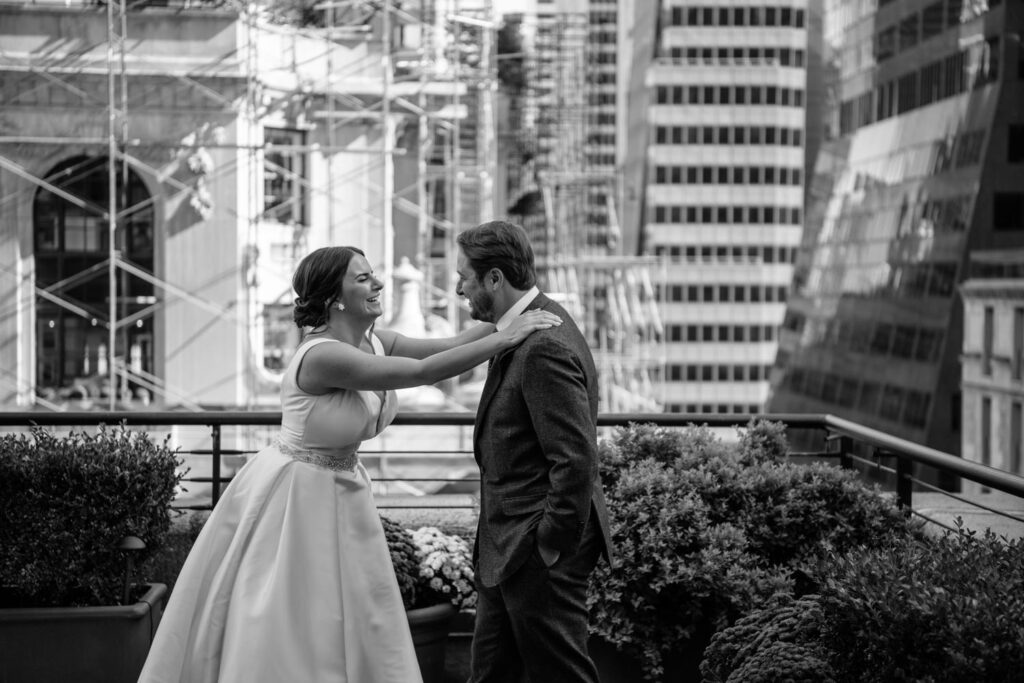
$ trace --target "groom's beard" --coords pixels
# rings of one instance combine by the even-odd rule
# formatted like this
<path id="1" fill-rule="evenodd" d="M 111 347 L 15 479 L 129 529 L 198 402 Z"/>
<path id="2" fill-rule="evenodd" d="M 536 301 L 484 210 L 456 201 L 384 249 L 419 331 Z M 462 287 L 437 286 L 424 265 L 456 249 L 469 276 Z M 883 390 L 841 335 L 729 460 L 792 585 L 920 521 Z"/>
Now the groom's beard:
<path id="1" fill-rule="evenodd" d="M 496 319 L 494 312 L 494 300 L 492 295 L 486 291 L 479 291 L 473 297 L 469 299 L 470 307 L 470 318 L 483 322 L 495 323 Z"/>

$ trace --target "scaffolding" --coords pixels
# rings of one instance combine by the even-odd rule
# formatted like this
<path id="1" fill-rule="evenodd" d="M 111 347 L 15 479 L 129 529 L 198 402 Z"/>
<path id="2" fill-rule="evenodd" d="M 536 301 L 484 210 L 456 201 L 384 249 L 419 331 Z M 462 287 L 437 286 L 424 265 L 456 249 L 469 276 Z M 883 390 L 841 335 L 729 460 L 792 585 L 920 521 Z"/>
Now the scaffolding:
<path id="1" fill-rule="evenodd" d="M 503 137 L 508 156 L 517 161 L 508 171 L 508 216 L 525 227 L 534 245 L 542 287 L 554 298 L 562 302 L 580 325 L 593 351 L 601 376 L 602 410 L 609 412 L 659 412 L 663 403 L 654 388 L 666 365 L 662 317 L 656 291 L 666 278 L 666 265 L 657 258 L 624 255 L 619 214 L 622 177 L 613 154 L 607 154 L 617 126 L 606 119 L 607 110 L 615 112 L 615 43 L 603 40 L 618 19 L 606 6 L 589 7 L 587 3 L 563 0 L 550 11 L 506 16 L 507 27 L 518 36 L 508 38 L 509 47 L 517 51 L 510 107 L 510 128 Z"/>
<path id="2" fill-rule="evenodd" d="M 602 374 L 604 410 L 657 410 L 651 380 L 664 366 L 661 321 L 654 292 L 664 279 L 663 264 L 621 253 L 618 203 L 622 185 L 614 163 L 594 163 L 594 144 L 604 144 L 593 114 L 596 58 L 591 46 L 595 13 L 576 0 L 542 16 L 506 15 L 504 23 L 524 29 L 527 39 L 519 56 L 525 86 L 510 98 L 507 132 L 496 134 L 497 24 L 490 0 L 326 0 L 314 3 L 235 3 L 188 0 L 37 1 L 0 4 L 0 83 L 6 112 L 0 119 L 0 226 L 0 293 L 6 302 L 0 310 L 0 404 L 46 409 L 164 407 L 188 408 L 274 405 L 283 364 L 298 338 L 291 320 L 291 274 L 299 259 L 318 245 L 350 243 L 364 248 L 386 282 L 405 257 L 424 274 L 421 305 L 434 332 L 459 329 L 466 313 L 454 290 L 457 230 L 505 213 L 528 229 L 536 247 L 542 287 L 567 304 L 592 343 Z M 518 160 L 499 168 L 499 148 Z M 389 297 L 383 322 L 396 312 Z"/>
<path id="3" fill-rule="evenodd" d="M 489 195 L 495 157 L 489 136 L 492 15 L 488 2 L 469 0 L 327 0 L 289 16 L 271 11 L 287 4 L 110 0 L 105 2 L 0 2 L 0 80 L 7 112 L 0 130 L 0 211 L 5 227 L 0 288 L 10 294 L 0 312 L 4 342 L 3 403 L 44 409 L 133 407 L 140 402 L 196 410 L 211 405 L 255 405 L 276 392 L 277 368 L 290 339 L 290 274 L 298 259 L 315 246 L 347 241 L 364 247 L 387 280 L 401 255 L 411 256 L 428 275 L 425 308 L 453 329 L 461 313 L 451 285 L 456 227 L 490 214 Z M 204 382 L 203 372 L 216 369 L 219 345 L 242 360 L 221 374 L 226 389 Z M 166 340 L 153 333 L 162 324 Z"/>

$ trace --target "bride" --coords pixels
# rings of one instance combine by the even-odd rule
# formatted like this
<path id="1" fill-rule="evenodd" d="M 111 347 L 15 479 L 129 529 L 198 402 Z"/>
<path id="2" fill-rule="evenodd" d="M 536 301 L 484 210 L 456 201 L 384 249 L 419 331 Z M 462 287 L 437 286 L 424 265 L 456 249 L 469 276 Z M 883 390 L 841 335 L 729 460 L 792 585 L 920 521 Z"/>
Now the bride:
<path id="1" fill-rule="evenodd" d="M 521 315 L 511 327 L 498 333 L 492 324 L 481 324 L 448 339 L 416 339 L 372 328 L 382 311 L 380 297 L 382 286 L 361 250 L 351 247 L 325 247 L 305 256 L 293 276 L 295 324 L 310 329 L 285 370 L 281 388 L 282 422 L 278 437 L 240 469 L 217 503 L 182 568 L 139 679 L 141 683 L 334 683 L 418 683 L 421 678 L 405 613 L 367 473 L 358 460 L 360 442 L 378 435 L 396 415 L 395 389 L 433 383 L 471 369 L 502 350 L 520 344 L 531 332 L 561 323 L 558 317 L 538 310 Z"/>

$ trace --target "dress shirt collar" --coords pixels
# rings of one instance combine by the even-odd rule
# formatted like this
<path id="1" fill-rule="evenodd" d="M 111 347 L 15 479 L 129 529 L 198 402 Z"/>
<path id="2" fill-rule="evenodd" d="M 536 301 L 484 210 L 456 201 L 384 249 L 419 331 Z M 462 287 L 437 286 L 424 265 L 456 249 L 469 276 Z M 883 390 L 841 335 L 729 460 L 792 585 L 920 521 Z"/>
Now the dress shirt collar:
<path id="1" fill-rule="evenodd" d="M 513 319 L 525 311 L 528 306 L 539 294 L 539 290 L 535 285 L 532 288 L 525 292 L 519 300 L 514 303 L 496 323 L 496 329 L 499 331 L 506 329 L 511 323 Z"/>

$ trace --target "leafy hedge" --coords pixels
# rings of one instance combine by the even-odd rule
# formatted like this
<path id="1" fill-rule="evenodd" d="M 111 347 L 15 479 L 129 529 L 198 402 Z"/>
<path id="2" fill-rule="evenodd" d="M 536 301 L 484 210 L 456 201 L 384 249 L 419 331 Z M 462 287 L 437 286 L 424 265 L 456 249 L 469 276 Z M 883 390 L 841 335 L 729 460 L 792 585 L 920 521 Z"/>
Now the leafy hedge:
<path id="1" fill-rule="evenodd" d="M 758 421 L 744 427 L 737 442 L 727 443 L 706 427 L 690 426 L 682 430 L 635 424 L 619 429 L 601 444 L 602 475 L 608 499 L 616 559 L 615 566 L 599 565 L 591 578 L 588 599 L 592 632 L 642 661 L 647 679 L 663 676 L 667 660 L 680 651 L 701 652 L 714 634 L 779 593 L 792 593 L 802 564 L 823 550 L 878 546 L 887 538 L 911 536 L 919 531 L 897 508 L 893 499 L 860 481 L 855 473 L 824 465 L 798 465 L 785 461 L 788 448 L 782 424 Z"/>
<path id="2" fill-rule="evenodd" d="M 155 444 L 147 434 L 102 426 L 95 435 L 77 431 L 61 437 L 36 427 L 29 434 L 0 436 L 0 582 L 8 602 L 37 606 L 103 605 L 119 602 L 126 562 L 118 547 L 124 536 L 137 536 L 147 544 L 138 559 L 143 560 L 161 549 L 170 526 L 169 507 L 179 480 L 179 458 L 167 444 Z"/>
<path id="3" fill-rule="evenodd" d="M 1024 670 L 1024 542 L 996 538 L 990 531 L 980 537 L 962 530 L 939 538 L 895 539 L 884 547 L 824 556 L 809 563 L 807 570 L 816 591 L 797 600 L 781 596 L 714 636 L 700 670 L 708 683 L 735 683 L 759 680 L 807 680 L 852 683 L 875 681 L 918 681 L 932 683 L 958 683 L 962 681 L 1017 682 Z M 816 676 L 802 677 L 810 669 Z"/>

